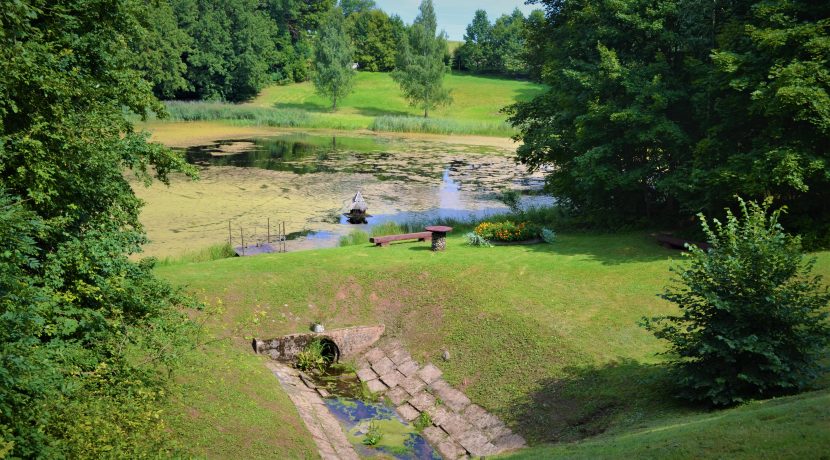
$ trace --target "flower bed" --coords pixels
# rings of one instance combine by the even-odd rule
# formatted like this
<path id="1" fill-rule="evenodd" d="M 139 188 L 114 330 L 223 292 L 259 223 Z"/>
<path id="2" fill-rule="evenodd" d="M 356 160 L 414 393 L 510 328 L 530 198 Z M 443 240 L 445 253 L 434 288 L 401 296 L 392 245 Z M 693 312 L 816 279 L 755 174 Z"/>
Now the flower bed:
<path id="1" fill-rule="evenodd" d="M 538 237 L 541 229 L 537 225 L 527 222 L 515 223 L 511 221 L 505 221 L 501 222 L 481 222 L 475 229 L 475 233 L 486 240 L 496 242 L 514 242 L 530 240 Z"/>

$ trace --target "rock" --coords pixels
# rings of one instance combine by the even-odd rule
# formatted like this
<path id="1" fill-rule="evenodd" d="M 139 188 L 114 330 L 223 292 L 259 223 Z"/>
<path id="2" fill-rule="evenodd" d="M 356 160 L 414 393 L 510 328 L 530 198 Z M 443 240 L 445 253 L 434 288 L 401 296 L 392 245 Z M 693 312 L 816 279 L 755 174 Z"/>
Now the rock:
<path id="1" fill-rule="evenodd" d="M 376 380 L 371 380 L 367 382 L 367 386 L 369 390 L 373 393 L 381 392 L 386 390 L 387 388 L 380 380 L 374 379 Z"/>
<path id="2" fill-rule="evenodd" d="M 396 370 L 393 370 L 385 374 L 380 377 L 381 381 L 385 384 L 390 388 L 395 388 L 400 382 L 406 378 L 405 376 Z"/>
<path id="3" fill-rule="evenodd" d="M 384 356 L 384 357 L 372 364 L 372 369 L 379 375 L 384 375 L 394 370 L 396 366 L 394 364 L 388 357 Z"/>
<path id="4" fill-rule="evenodd" d="M 449 361 L 450 359 L 450 354 L 448 350 L 444 350 L 442 354 L 442 358 L 446 361 Z"/>
<path id="5" fill-rule="evenodd" d="M 386 397 L 391 401 L 393 405 L 397 406 L 401 405 L 405 403 L 409 400 L 410 396 L 404 389 L 399 386 L 395 387 L 386 393 Z"/>
<path id="6" fill-rule="evenodd" d="M 398 369 L 404 376 L 409 377 L 415 374 L 419 369 L 418 363 L 413 360 L 410 360 L 398 365 Z"/>
<path id="7" fill-rule="evenodd" d="M 420 411 L 425 411 L 433 407 L 436 401 L 434 397 L 430 394 L 425 391 L 422 391 L 415 396 L 408 402 L 413 406 Z"/>
<path id="8" fill-rule="evenodd" d="M 409 377 L 398 384 L 402 387 L 411 395 L 416 395 L 426 387 L 426 385 L 419 377 L 412 375 L 414 376 Z"/>
<path id="9" fill-rule="evenodd" d="M 374 380 L 378 378 L 378 376 L 375 372 L 368 368 L 364 368 L 357 371 L 357 376 L 360 380 L 365 382 L 367 381 Z"/>

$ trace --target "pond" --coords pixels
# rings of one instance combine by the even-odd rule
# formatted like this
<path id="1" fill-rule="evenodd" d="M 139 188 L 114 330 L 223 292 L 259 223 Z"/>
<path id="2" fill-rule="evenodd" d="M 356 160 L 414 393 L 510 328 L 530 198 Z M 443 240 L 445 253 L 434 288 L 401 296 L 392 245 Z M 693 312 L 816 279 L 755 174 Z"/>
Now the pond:
<path id="1" fill-rule="evenodd" d="M 198 167 L 201 179 L 194 182 L 174 176 L 170 188 L 158 183 L 148 188 L 135 184 L 136 194 L 147 203 L 141 217 L 151 241 L 145 248 L 145 254 L 159 256 L 173 255 L 227 241 L 229 230 L 234 237 L 245 236 L 249 242 L 266 238 L 270 219 L 272 235 L 278 223 L 284 222 L 289 237 L 288 250 L 336 246 L 339 237 L 357 228 L 370 232 L 372 226 L 389 221 L 418 221 L 427 224 L 437 218 L 477 218 L 507 210 L 498 198 L 502 188 L 522 190 L 526 204 L 544 205 L 553 202 L 550 198 L 535 194 L 544 185 L 541 173 L 530 174 L 513 160 L 514 146 L 506 147 L 503 142 L 486 145 L 466 143 L 462 140 L 422 138 L 333 133 L 324 135 L 293 132 L 268 137 L 224 140 L 183 149 L 188 162 Z M 343 215 L 352 197 L 359 189 L 369 205 L 370 219 L 363 225 L 349 225 Z"/>

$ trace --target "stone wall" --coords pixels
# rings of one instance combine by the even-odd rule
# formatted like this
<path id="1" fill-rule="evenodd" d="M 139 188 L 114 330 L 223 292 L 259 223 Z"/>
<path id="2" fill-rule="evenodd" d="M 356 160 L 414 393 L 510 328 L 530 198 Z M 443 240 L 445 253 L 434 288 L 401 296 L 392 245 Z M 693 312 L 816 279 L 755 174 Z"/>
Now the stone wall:
<path id="1" fill-rule="evenodd" d="M 257 354 L 265 354 L 275 360 L 284 361 L 293 361 L 297 355 L 301 351 L 313 340 L 318 338 L 330 340 L 337 346 L 340 358 L 350 359 L 359 355 L 366 350 L 380 338 L 386 329 L 384 325 L 376 326 L 362 326 L 332 330 L 319 333 L 305 333 L 293 334 L 268 340 L 254 339 L 251 345 Z"/>

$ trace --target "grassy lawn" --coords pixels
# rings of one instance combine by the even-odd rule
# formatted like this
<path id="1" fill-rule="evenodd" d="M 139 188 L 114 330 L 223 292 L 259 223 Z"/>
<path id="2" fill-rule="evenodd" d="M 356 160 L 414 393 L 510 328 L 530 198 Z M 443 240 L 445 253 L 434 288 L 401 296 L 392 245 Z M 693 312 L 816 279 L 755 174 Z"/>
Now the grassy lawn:
<path id="1" fill-rule="evenodd" d="M 661 248 L 642 232 L 617 235 L 562 234 L 555 245 L 467 248 L 457 231 L 445 253 L 431 253 L 425 244 L 399 244 L 385 249 L 361 246 L 159 267 L 158 274 L 191 290 L 222 311 L 208 322 L 210 334 L 232 338 L 219 352 L 205 351 L 199 372 L 183 376 L 191 385 L 190 411 L 173 421 L 174 429 L 183 437 L 225 452 L 237 451 L 243 435 L 248 444 L 275 442 L 272 438 L 290 439 L 284 458 L 296 456 L 303 447 L 297 416 L 286 407 L 287 399 L 250 353 L 246 342 L 252 337 L 270 337 L 306 330 L 311 321 L 321 321 L 329 328 L 384 322 L 388 335 L 401 339 L 416 357 L 437 363 L 451 383 L 463 389 L 474 401 L 506 420 L 535 446 L 523 456 L 613 456 L 668 447 L 676 457 L 733 456 L 734 449 L 755 449 L 752 439 L 767 440 L 767 445 L 786 456 L 817 451 L 827 444 L 827 391 L 714 413 L 675 402 L 661 357 L 663 344 L 636 325 L 641 316 L 671 312 L 672 306 L 656 297 L 668 280 L 670 259 L 680 254 Z M 223 426 L 225 436 L 212 436 L 212 417 L 190 416 L 190 412 L 220 414 L 233 406 L 237 412 Z M 818 271 L 830 275 L 830 253 L 819 253 Z M 217 386 L 204 381 L 217 378 L 211 369 L 219 369 L 216 375 L 234 375 Z M 263 433 L 262 424 L 269 416 L 275 429 Z M 450 361 L 439 359 L 443 348 L 450 351 Z M 547 442 L 566 443 L 546 447 Z"/>
<path id="2" fill-rule="evenodd" d="M 376 131 L 417 132 L 447 134 L 486 135 L 508 137 L 515 132 L 506 122 L 506 115 L 500 112 L 502 108 L 519 101 L 529 100 L 544 90 L 542 85 L 524 81 L 459 74 L 445 76 L 445 85 L 451 90 L 453 104 L 434 110 L 427 121 L 422 118 L 423 111 L 408 105 L 389 73 L 362 72 L 357 74 L 354 92 L 340 102 L 337 112 L 332 112 L 330 102 L 315 94 L 314 87 L 310 82 L 265 88 L 255 100 L 242 104 L 232 104 L 205 102 L 169 102 L 168 107 L 172 121 L 206 121 L 224 120 L 243 126 L 298 127 L 349 130 L 370 129 Z"/>

